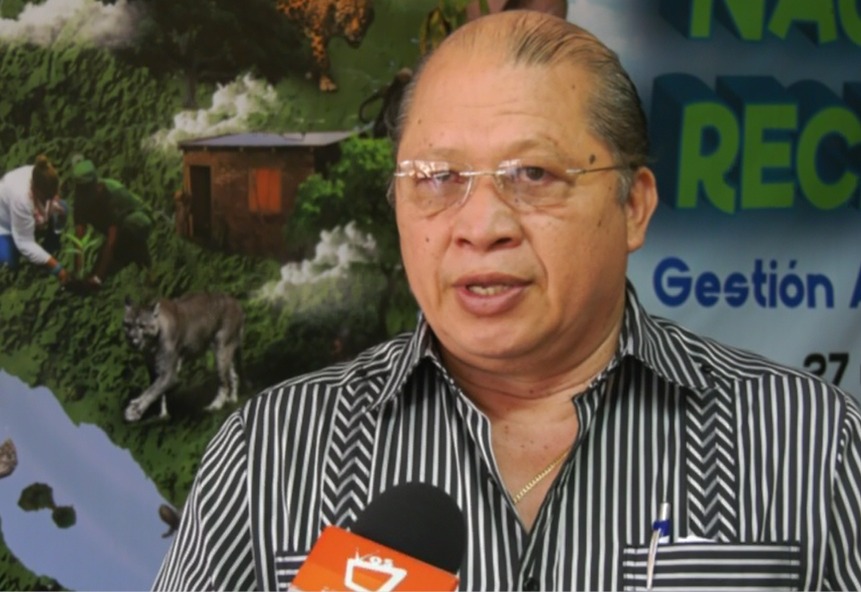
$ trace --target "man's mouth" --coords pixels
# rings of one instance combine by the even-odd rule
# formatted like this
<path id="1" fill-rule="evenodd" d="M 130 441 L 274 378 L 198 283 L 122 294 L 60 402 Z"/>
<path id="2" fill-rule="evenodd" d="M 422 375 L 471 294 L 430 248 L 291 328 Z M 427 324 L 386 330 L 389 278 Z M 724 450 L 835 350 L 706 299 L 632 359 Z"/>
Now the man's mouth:
<path id="1" fill-rule="evenodd" d="M 467 286 L 467 290 L 477 295 L 484 296 L 492 296 L 500 294 L 512 287 L 504 284 L 486 285 L 472 284 Z"/>

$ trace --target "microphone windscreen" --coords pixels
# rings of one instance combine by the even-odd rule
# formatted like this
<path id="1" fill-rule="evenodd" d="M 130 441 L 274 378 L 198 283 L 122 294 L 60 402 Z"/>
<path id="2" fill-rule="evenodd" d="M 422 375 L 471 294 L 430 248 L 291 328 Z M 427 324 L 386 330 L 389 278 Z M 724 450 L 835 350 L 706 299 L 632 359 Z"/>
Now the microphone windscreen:
<path id="1" fill-rule="evenodd" d="M 351 529 L 353 533 L 391 548 L 450 573 L 457 573 L 462 563 L 466 541 L 466 524 L 462 511 L 452 497 L 437 487 L 425 483 L 411 482 L 391 487 L 375 498 L 360 515 Z"/>

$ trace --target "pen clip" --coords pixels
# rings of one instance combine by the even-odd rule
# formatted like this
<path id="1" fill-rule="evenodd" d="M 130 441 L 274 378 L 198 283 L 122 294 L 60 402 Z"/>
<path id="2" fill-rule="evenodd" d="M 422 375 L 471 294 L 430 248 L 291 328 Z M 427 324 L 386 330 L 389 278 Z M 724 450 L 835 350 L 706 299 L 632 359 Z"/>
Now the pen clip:
<path id="1" fill-rule="evenodd" d="M 653 583 L 656 558 L 658 548 L 661 538 L 669 536 L 670 532 L 670 515 L 671 507 L 668 502 L 662 502 L 660 507 L 659 518 L 652 523 L 652 536 L 650 542 L 647 561 L 646 578 L 646 589 L 651 591 Z"/>

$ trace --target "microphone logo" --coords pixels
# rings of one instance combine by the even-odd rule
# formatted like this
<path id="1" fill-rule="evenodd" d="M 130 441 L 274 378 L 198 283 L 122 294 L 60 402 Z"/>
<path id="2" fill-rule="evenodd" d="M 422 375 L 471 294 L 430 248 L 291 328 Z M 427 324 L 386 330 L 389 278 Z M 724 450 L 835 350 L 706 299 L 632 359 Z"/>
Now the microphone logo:
<path id="1" fill-rule="evenodd" d="M 392 592 L 404 579 L 407 575 L 407 570 L 395 565 L 391 559 L 369 554 L 361 557 L 357 550 L 355 555 L 347 560 L 347 567 L 343 585 L 352 592 Z"/>

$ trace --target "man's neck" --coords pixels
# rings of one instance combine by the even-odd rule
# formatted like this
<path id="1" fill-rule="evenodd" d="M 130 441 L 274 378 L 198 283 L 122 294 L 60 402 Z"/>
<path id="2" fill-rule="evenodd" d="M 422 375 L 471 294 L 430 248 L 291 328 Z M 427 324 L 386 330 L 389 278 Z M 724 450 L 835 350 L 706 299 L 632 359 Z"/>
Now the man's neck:
<path id="1" fill-rule="evenodd" d="M 442 352 L 446 367 L 469 398 L 493 420 L 498 418 L 512 421 L 519 417 L 532 422 L 547 414 L 546 419 L 552 420 L 554 415 L 567 409 L 570 413 L 570 400 L 585 389 L 610 363 L 616 351 L 622 323 L 622 315 L 621 314 L 592 350 L 578 358 L 573 349 L 567 364 L 560 364 L 555 368 L 544 365 L 531 365 L 535 369 L 528 372 L 523 371 L 524 364 L 495 363 L 484 366 L 469 363 Z M 569 403 L 568 407 L 558 405 L 563 401 Z"/>

